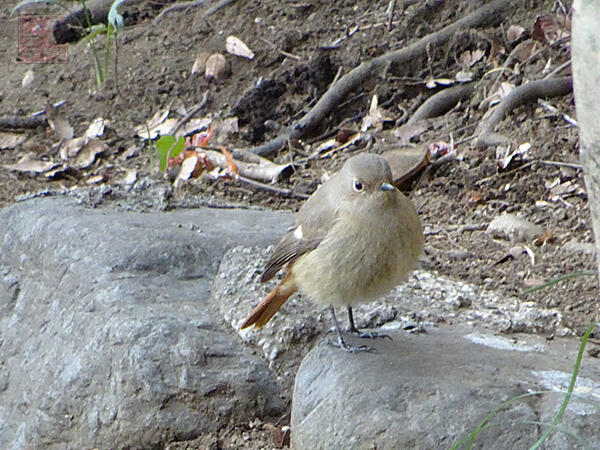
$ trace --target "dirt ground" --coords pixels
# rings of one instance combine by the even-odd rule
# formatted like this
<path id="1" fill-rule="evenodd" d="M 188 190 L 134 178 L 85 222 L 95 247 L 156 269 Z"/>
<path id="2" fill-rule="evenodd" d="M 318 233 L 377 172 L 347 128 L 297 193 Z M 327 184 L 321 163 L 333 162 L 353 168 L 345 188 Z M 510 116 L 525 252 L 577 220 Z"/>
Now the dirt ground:
<path id="1" fill-rule="evenodd" d="M 97 116 L 110 121 L 102 138 L 109 146 L 90 167 L 69 170 L 54 178 L 6 169 L 28 152 L 41 160 L 59 160 L 56 135 L 44 128 L 23 131 L 28 140 L 13 148 L 0 149 L 0 208 L 26 193 L 88 185 L 95 178 L 107 186 L 115 185 L 134 169 L 139 180 L 148 177 L 159 183 L 170 183 L 156 168 L 156 155 L 135 134 L 135 128 L 147 122 L 158 110 L 183 104 L 188 110 L 208 92 L 208 101 L 197 117 L 238 118 L 239 132 L 224 143 L 228 148 L 248 148 L 277 136 L 279 126 L 288 126 L 308 111 L 327 89 L 339 71 L 346 73 L 362 62 L 407 45 L 455 21 L 485 2 L 477 1 L 424 1 L 402 8 L 397 4 L 391 28 L 385 13 L 389 2 L 324 1 L 318 0 L 297 3 L 256 0 L 232 3 L 206 18 L 203 6 L 168 14 L 157 24 L 152 22 L 167 1 L 139 1 L 124 9 L 127 27 L 119 37 L 117 70 L 112 62 L 108 80 L 100 89 L 95 83 L 91 52 L 84 44 L 69 45 L 67 64 L 16 64 L 18 38 L 16 19 L 8 14 L 18 0 L 5 0 L 0 8 L 0 76 L 0 114 L 27 115 L 44 109 L 47 102 L 67 102 L 60 108 L 73 126 L 75 135 L 80 137 Z M 578 276 L 527 296 L 524 290 L 561 276 L 594 269 L 594 256 L 585 245 L 593 242 L 589 210 L 579 160 L 578 132 L 562 115 L 575 116 L 572 94 L 547 100 L 559 111 L 554 113 L 535 102 L 512 110 L 495 130 L 510 138 L 511 152 L 528 143 L 530 148 L 503 167 L 495 146 L 479 150 L 471 139 L 487 111 L 482 102 L 500 82 L 521 83 L 542 78 L 571 58 L 568 39 L 553 44 L 538 42 L 529 57 L 500 70 L 517 46 L 530 39 L 539 16 L 570 14 L 568 3 L 530 0 L 521 2 L 501 22 L 482 29 L 461 31 L 446 45 L 430 48 L 428 54 L 392 71 L 376 74 L 331 114 L 314 135 L 279 152 L 276 162 L 300 162 L 292 176 L 275 185 L 298 194 L 312 194 L 325 172 L 335 170 L 351 155 L 368 149 L 365 144 L 353 145 L 328 157 L 307 161 L 306 156 L 341 128 L 358 131 L 375 93 L 385 117 L 382 130 L 369 130 L 371 151 L 382 152 L 388 148 L 383 138 L 405 122 L 425 99 L 440 90 L 425 86 L 430 79 L 453 79 L 464 67 L 464 52 L 481 50 L 484 56 L 467 68 L 476 82 L 474 94 L 411 139 L 410 146 L 455 143 L 457 157 L 431 167 L 416 181 L 412 195 L 426 230 L 426 258 L 432 271 L 562 311 L 566 326 L 578 335 L 597 314 L 597 284 L 594 276 Z M 301 200 L 230 180 L 213 181 L 203 177 L 176 189 L 175 196 L 199 196 L 272 208 L 297 209 Z M 190 443 L 174 444 L 171 448 L 266 448 L 278 446 L 259 423 L 238 425 Z M 493 237 L 485 229 L 494 216 L 513 211 L 544 228 L 544 237 L 515 250 L 516 243 Z M 191 74 L 196 57 L 202 52 L 226 54 L 227 74 L 220 81 L 207 81 L 202 73 Z M 257 54 L 252 61 L 224 53 L 224 41 L 228 35 L 236 35 Z M 22 12 L 61 12 L 36 5 L 23 8 Z M 510 25 L 523 27 L 523 35 L 511 41 Z M 22 79 L 33 68 L 34 81 L 22 88 Z"/>

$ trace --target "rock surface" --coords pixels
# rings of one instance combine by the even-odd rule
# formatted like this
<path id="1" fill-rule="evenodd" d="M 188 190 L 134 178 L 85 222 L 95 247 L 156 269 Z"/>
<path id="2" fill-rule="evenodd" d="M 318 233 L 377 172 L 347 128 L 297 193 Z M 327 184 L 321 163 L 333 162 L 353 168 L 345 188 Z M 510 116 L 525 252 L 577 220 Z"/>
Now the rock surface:
<path id="1" fill-rule="evenodd" d="M 290 224 L 290 214 L 255 211 L 205 208 L 163 213 L 142 214 L 112 209 L 87 209 L 66 198 L 48 198 L 22 202 L 0 211 L 1 245 L 0 264 L 0 449 L 34 448 L 145 448 L 173 439 L 190 438 L 238 419 L 248 420 L 256 416 L 281 413 L 284 407 L 273 376 L 262 360 L 252 355 L 210 309 L 208 300 L 212 279 L 227 248 L 247 241 L 263 247 L 278 240 L 279 231 Z"/>
<path id="2" fill-rule="evenodd" d="M 303 361 L 296 377 L 292 415 L 292 444 L 296 450 L 342 448 L 372 449 L 428 449 L 451 448 L 480 424 L 487 414 L 517 396 L 538 391 L 548 391 L 540 395 L 531 395 L 505 404 L 476 438 L 472 448 L 491 449 L 529 449 L 545 430 L 539 423 L 550 423 L 559 408 L 564 396 L 557 393 L 566 391 L 577 352 L 576 340 L 559 339 L 551 342 L 529 335 L 508 338 L 477 333 L 457 327 L 452 329 L 431 329 L 425 334 L 392 334 L 394 341 L 382 340 L 369 342 L 379 353 L 348 354 L 327 345 L 317 345 Z M 582 442 L 586 441 L 590 448 L 600 448 L 600 381 L 600 365 L 597 359 L 586 358 L 575 389 L 576 396 L 572 398 L 559 428 L 544 445 L 545 449 L 585 448 Z"/>

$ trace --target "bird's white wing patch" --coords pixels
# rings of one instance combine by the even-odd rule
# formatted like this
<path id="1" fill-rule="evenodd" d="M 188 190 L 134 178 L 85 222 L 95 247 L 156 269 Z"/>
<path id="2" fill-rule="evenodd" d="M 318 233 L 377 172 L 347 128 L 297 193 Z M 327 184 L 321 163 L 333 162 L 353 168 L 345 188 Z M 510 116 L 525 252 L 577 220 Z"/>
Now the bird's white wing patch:
<path id="1" fill-rule="evenodd" d="M 301 240 L 303 237 L 302 226 L 299 226 L 294 230 L 293 234 L 296 239 Z"/>

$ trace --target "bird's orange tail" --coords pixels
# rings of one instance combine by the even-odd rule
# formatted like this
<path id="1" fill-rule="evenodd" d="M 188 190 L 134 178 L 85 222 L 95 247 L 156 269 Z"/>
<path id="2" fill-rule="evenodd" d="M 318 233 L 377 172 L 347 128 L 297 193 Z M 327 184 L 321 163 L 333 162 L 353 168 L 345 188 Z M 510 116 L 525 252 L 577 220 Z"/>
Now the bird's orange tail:
<path id="1" fill-rule="evenodd" d="M 297 287 L 289 271 L 280 284 L 268 294 L 266 298 L 258 305 L 254 309 L 243 323 L 241 329 L 247 328 L 253 325 L 257 328 L 263 327 L 273 316 L 288 299 L 292 295 L 296 292 Z"/>

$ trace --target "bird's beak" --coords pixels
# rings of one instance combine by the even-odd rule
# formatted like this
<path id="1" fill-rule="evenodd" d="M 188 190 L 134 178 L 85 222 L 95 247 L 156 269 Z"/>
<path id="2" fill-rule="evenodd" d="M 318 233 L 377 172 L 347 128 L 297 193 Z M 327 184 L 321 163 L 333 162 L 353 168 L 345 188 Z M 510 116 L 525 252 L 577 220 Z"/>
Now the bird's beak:
<path id="1" fill-rule="evenodd" d="M 379 189 L 383 191 L 391 191 L 395 189 L 395 187 L 389 183 L 385 182 L 380 185 Z"/>

